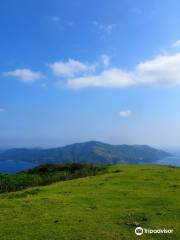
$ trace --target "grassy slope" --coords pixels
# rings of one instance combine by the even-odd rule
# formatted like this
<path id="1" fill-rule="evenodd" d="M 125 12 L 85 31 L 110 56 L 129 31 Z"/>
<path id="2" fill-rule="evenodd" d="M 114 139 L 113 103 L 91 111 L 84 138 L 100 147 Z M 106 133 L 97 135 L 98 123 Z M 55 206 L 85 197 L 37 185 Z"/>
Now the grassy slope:
<path id="1" fill-rule="evenodd" d="M 159 166 L 137 166 L 130 165 L 124 166 L 111 166 L 106 174 L 92 177 L 57 183 L 50 186 L 32 188 L 19 192 L 0 195 L 0 239 L 3 240 L 86 240 L 115 240 L 150 239 L 180 239 L 180 168 L 175 168 Z M 140 238 L 136 237 L 134 233 L 134 226 L 131 226 L 136 222 L 140 223 L 142 227 L 157 228 L 171 228 L 175 229 L 175 234 L 171 235 L 145 235 Z M 118 169 L 123 171 L 118 172 Z"/>

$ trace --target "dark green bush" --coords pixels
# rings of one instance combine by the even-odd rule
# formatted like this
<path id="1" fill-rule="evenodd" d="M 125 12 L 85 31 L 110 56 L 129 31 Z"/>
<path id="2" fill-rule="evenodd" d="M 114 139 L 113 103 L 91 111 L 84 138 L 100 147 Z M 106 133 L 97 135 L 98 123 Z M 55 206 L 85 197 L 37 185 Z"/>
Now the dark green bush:
<path id="1" fill-rule="evenodd" d="M 26 171 L 14 174 L 0 174 L 0 193 L 4 192 L 8 192 L 20 190 L 29 187 L 41 185 L 46 185 L 59 181 L 63 181 L 78 178 L 89 176 L 92 176 L 97 174 L 101 171 L 105 169 L 105 167 L 101 166 L 97 166 L 90 164 L 85 164 L 74 163 L 70 164 L 46 164 L 38 166 L 32 169 L 30 169 Z"/>

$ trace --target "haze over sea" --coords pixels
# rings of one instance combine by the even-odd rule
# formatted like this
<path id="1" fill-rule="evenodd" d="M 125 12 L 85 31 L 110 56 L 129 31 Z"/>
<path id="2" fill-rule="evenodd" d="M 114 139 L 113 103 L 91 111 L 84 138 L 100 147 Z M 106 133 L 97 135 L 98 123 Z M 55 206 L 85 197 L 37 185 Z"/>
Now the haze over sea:
<path id="1" fill-rule="evenodd" d="M 180 149 L 167 149 L 166 151 L 173 154 L 172 155 L 171 157 L 167 157 L 163 159 L 157 161 L 156 163 L 158 164 L 165 165 L 180 166 Z"/>

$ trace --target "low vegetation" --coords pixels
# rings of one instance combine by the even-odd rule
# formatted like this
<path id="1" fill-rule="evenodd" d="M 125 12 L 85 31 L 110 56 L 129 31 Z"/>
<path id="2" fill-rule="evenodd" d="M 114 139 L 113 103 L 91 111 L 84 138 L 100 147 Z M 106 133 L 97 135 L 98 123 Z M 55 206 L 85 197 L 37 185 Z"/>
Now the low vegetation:
<path id="1" fill-rule="evenodd" d="M 0 193 L 4 192 L 8 192 L 20 190 L 29 187 L 41 185 L 46 185 L 59 181 L 63 181 L 78 178 L 89 176 L 93 176 L 100 173 L 101 172 L 105 169 L 105 166 L 97 166 L 90 164 L 83 164 L 73 163 L 71 164 L 47 164 L 41 165 L 27 171 L 15 174 L 0 174 Z"/>
<path id="2" fill-rule="evenodd" d="M 10 193 L 4 193 L 0 194 L 0 240 L 9 240 L 75 240 L 144 240 L 180 240 L 180 168 L 164 166 L 142 165 L 117 165 L 107 167 L 103 174 L 61 182 L 54 183 L 48 186 L 39 186 Z M 145 234 L 141 237 L 137 237 L 134 232 L 136 226 L 140 226 L 144 228 L 159 229 L 174 229 L 174 234 Z M 37 174 L 34 172 L 30 171 L 33 176 Z"/>

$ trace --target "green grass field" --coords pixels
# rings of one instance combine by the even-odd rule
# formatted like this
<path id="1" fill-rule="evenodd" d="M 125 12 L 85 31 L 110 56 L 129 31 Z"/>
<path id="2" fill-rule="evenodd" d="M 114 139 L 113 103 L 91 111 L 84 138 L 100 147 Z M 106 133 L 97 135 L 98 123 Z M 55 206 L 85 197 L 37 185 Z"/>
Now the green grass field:
<path id="1" fill-rule="evenodd" d="M 36 187 L 13 193 L 5 193 L 0 195 L 0 240 L 102 240 L 122 240 L 145 239 L 180 239 L 180 168 L 160 166 L 142 165 L 120 165 L 108 167 L 105 174 L 57 183 L 43 187 Z M 137 237 L 134 232 L 136 225 L 153 229 L 161 228 L 174 229 L 174 234 L 145 234 L 141 237 Z"/>

